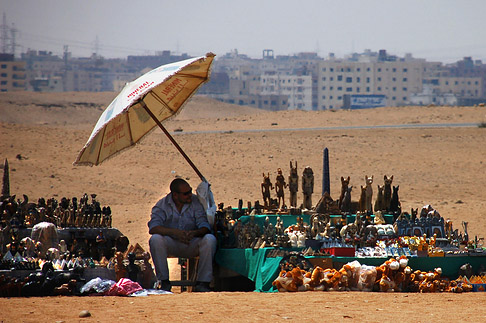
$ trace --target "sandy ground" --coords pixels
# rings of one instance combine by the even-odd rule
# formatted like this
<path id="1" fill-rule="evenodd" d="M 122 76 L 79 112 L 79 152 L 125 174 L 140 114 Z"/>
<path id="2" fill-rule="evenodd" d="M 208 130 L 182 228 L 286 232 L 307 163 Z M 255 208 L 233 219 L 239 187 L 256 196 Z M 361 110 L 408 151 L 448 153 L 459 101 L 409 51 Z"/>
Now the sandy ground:
<path id="1" fill-rule="evenodd" d="M 298 162 L 300 176 L 304 166 L 312 166 L 315 176 L 314 204 L 321 193 L 322 163 L 323 148 L 328 147 L 330 156 L 331 194 L 334 199 L 339 197 L 341 176 L 350 176 L 354 189 L 353 201 L 358 199 L 357 188 L 364 183 L 364 175 L 374 175 L 374 189 L 383 183 L 383 175 L 394 175 L 393 185 L 399 185 L 402 209 L 407 211 L 430 204 L 462 230 L 461 221 L 469 222 L 469 234 L 483 237 L 486 230 L 486 191 L 482 188 L 486 182 L 486 127 L 402 129 L 398 128 L 314 130 L 323 127 L 468 123 L 486 122 L 486 107 L 419 107 L 381 108 L 368 110 L 303 112 L 299 111 L 269 112 L 225 104 L 196 96 L 176 118 L 164 124 L 171 131 L 183 129 L 175 135 L 177 141 L 211 184 L 217 203 L 236 206 L 238 201 L 262 201 L 260 186 L 263 172 L 269 172 L 273 182 L 280 166 L 288 177 L 290 160 Z M 0 93 L 0 159 L 8 158 L 10 166 L 11 194 L 27 194 L 32 202 L 41 197 L 77 197 L 95 192 L 102 205 L 110 205 L 113 211 L 113 225 L 127 236 L 132 244 L 139 243 L 146 249 L 148 245 L 147 223 L 152 205 L 168 191 L 167 186 L 176 174 L 185 177 L 195 188 L 199 178 L 158 129 L 136 147 L 96 167 L 71 166 L 79 151 L 83 147 L 104 107 L 115 97 L 117 93 Z M 485 301 L 485 294 L 437 295 L 359 293 L 328 293 L 309 292 L 297 294 L 235 293 L 181 294 L 135 298 L 109 297 L 57 297 L 14 299 L 0 299 L 0 321 L 10 322 L 59 321 L 69 322 L 86 320 L 104 322 L 122 319 L 127 321 L 173 319 L 221 321 L 230 317 L 236 321 L 283 321 L 299 319 L 321 321 L 325 318 L 337 320 L 382 321 L 393 319 L 424 322 L 451 319 L 455 320 L 484 321 L 485 316 L 478 306 Z M 78 312 L 85 309 L 90 310 L 92 318 L 78 318 Z M 298 203 L 302 203 L 302 194 L 298 195 Z M 310 130 L 291 130 L 304 127 Z"/>

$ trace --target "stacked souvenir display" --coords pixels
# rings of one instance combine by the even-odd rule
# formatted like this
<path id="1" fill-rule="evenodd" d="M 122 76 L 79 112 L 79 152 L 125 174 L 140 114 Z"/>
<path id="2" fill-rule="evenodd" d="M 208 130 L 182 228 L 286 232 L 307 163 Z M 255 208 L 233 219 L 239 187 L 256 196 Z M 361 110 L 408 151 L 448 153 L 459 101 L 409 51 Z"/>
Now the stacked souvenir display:
<path id="1" fill-rule="evenodd" d="M 287 185 L 281 168 L 277 170 L 276 183 L 272 183 L 269 173 L 263 175 L 261 186 L 263 201 L 263 207 L 257 200 L 253 208 L 248 202 L 248 208 L 243 209 L 241 200 L 237 210 L 220 207 L 216 218 L 215 231 L 219 233 L 220 245 L 225 248 L 295 247 L 301 248 L 310 246 L 315 249 L 321 249 L 335 255 L 365 257 L 417 256 L 438 257 L 460 255 L 483 252 L 477 238 L 472 244 L 467 233 L 467 223 L 463 223 L 464 235 L 453 229 L 451 221 L 446 220 L 430 205 L 424 205 L 418 215 L 418 209 L 412 209 L 410 214 L 402 211 L 398 194 L 399 186 L 392 186 L 394 177 L 385 175 L 383 185 L 378 185 L 378 193 L 373 206 L 372 201 L 373 192 L 372 185 L 374 176 L 365 176 L 365 182 L 362 186 L 359 201 L 352 201 L 351 193 L 350 177 L 341 177 L 341 196 L 335 202 L 326 191 L 314 208 L 308 203 L 312 201 L 313 183 L 313 171 L 307 166 L 302 175 L 302 182 L 304 193 L 304 202 L 298 209 L 296 196 L 298 189 L 297 165 L 293 166 L 291 161 Z M 277 215 L 274 224 L 267 217 L 262 225 L 258 225 L 255 219 L 256 215 Z M 283 228 L 282 217 L 295 217 L 295 224 Z M 290 189 L 290 209 L 285 203 L 284 187 Z M 309 224 L 303 221 L 303 214 L 309 216 Z M 272 198 L 273 188 L 277 198 Z M 339 248 L 340 254 L 333 254 Z M 246 221 L 241 221 L 243 215 Z"/>
<path id="2" fill-rule="evenodd" d="M 324 269 L 318 266 L 309 270 L 302 269 L 298 266 L 291 266 L 287 263 L 282 265 L 282 269 L 278 277 L 274 280 L 273 285 L 279 292 L 318 291 L 362 291 L 401 292 L 468 292 L 473 290 L 473 285 L 461 277 L 456 280 L 450 280 L 441 276 L 442 272 L 441 268 L 437 268 L 433 271 L 429 272 L 414 270 L 408 266 L 408 257 L 402 256 L 398 258 L 391 258 L 378 267 L 362 265 L 356 260 L 346 264 L 340 269 Z"/>
<path id="3" fill-rule="evenodd" d="M 96 194 L 85 194 L 78 200 L 75 196 L 71 199 L 63 197 L 59 202 L 54 198 L 47 199 L 39 198 L 37 203 L 30 203 L 27 196 L 23 195 L 23 201 L 18 200 L 15 195 L 11 196 L 9 191 L 8 164 L 6 160 L 4 168 L 4 175 L 0 208 L 1 219 L 0 246 L 0 296 L 35 296 L 79 294 L 80 288 L 85 282 L 86 271 L 95 268 L 108 268 L 104 276 L 116 275 L 116 279 L 127 277 L 148 287 L 152 287 L 153 269 L 149 262 L 150 256 L 137 244 L 129 247 L 129 240 L 116 229 L 112 227 L 111 207 L 102 207 L 96 199 Z M 132 273 L 141 273 L 137 276 Z"/>

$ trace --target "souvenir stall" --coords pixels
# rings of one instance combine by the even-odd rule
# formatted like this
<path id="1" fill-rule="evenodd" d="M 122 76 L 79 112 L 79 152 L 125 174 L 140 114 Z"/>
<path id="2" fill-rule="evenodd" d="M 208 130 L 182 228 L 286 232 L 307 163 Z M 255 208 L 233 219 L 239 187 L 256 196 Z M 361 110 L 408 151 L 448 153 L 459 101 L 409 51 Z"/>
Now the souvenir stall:
<path id="1" fill-rule="evenodd" d="M 353 272 L 350 268 L 355 268 L 354 282 L 361 272 L 365 275 L 374 273 L 366 279 L 374 281 L 367 290 L 423 291 L 427 288 L 436 291 L 472 291 L 486 282 L 486 253 L 482 246 L 482 238 L 470 238 L 467 231 L 467 222 L 462 223 L 463 233 L 453 227 L 451 221 L 446 221 L 430 204 L 407 212 L 402 212 L 398 192 L 398 186 L 392 186 L 393 177 L 384 176 L 384 185 L 379 185 L 376 200 L 372 206 L 369 188 L 373 182 L 373 177 L 366 176 L 359 201 L 353 202 L 350 197 L 349 178 L 341 178 L 342 187 L 340 198 L 334 201 L 326 190 L 314 208 L 311 203 L 313 186 L 307 196 L 305 190 L 309 182 L 313 185 L 312 172 L 308 167 L 303 174 L 304 202 L 299 208 L 296 204 L 295 195 L 296 171 L 291 162 L 291 171 L 287 185 L 280 168 L 274 186 L 268 173 L 263 175 L 262 190 L 263 206 L 258 201 L 244 208 L 241 200 L 237 209 L 220 206 L 216 215 L 215 228 L 219 245 L 215 260 L 222 273 L 244 277 L 253 283 L 255 291 L 292 291 L 292 281 L 296 290 L 358 290 L 357 285 L 338 288 L 330 283 L 332 276 L 349 282 Z M 392 276 L 405 277 L 405 269 L 418 278 L 414 289 L 402 288 L 402 281 L 394 285 L 383 282 L 381 270 Z M 290 207 L 285 206 L 283 187 L 290 187 Z M 304 282 L 318 276 L 322 278 L 309 284 Z M 275 186 L 277 198 L 272 200 L 271 193 Z M 216 279 L 225 280 L 222 275 Z M 435 276 L 435 283 L 429 277 Z"/>

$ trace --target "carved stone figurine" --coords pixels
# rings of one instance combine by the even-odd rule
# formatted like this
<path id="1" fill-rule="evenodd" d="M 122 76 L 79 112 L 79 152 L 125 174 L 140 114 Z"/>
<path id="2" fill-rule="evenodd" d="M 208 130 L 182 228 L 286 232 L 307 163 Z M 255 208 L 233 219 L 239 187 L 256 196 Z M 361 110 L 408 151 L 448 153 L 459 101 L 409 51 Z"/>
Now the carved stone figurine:
<path id="1" fill-rule="evenodd" d="M 271 198 L 270 195 L 271 190 L 273 190 L 273 185 L 270 180 L 269 174 L 268 172 L 266 176 L 263 172 L 263 181 L 261 185 L 261 189 L 263 197 L 264 204 L 264 208 L 267 210 L 271 203 L 270 198 Z"/>
<path id="2" fill-rule="evenodd" d="M 373 212 L 372 203 L 373 190 L 372 187 L 373 179 L 373 175 L 370 177 L 369 178 L 366 174 L 365 178 L 366 188 L 366 212 L 371 213 Z"/>
<path id="3" fill-rule="evenodd" d="M 282 209 L 285 205 L 284 192 L 284 190 L 288 185 L 285 181 L 281 168 L 277 168 L 277 174 L 275 186 L 276 193 L 278 200 L 278 207 Z"/>
<path id="4" fill-rule="evenodd" d="M 392 197 L 392 189 L 393 175 L 390 177 L 388 178 L 385 174 L 384 176 L 384 198 L 385 210 L 388 211 L 389 211 L 391 199 Z"/>
<path id="5" fill-rule="evenodd" d="M 375 212 L 378 211 L 384 211 L 385 209 L 384 192 L 383 194 L 384 186 L 377 185 L 378 189 L 378 191 L 374 207 Z"/>
<path id="6" fill-rule="evenodd" d="M 118 281 L 122 278 L 126 278 L 127 276 L 127 269 L 123 262 L 124 258 L 123 253 L 119 251 L 115 253 L 115 262 L 116 260 L 115 268 L 116 280 Z"/>
<path id="7" fill-rule="evenodd" d="M 298 182 L 299 178 L 298 177 L 297 166 L 297 162 L 295 162 L 295 167 L 293 167 L 292 162 L 291 160 L 290 162 L 290 166 L 289 185 L 288 183 L 290 194 L 290 207 L 295 208 L 297 207 L 297 200 Z"/>
<path id="8" fill-rule="evenodd" d="M 135 253 L 131 252 L 128 255 L 128 257 L 129 263 L 127 267 L 128 277 L 131 281 L 136 282 L 138 281 L 138 275 L 140 271 L 139 265 L 135 264 L 135 260 L 136 256 Z"/>
<path id="9" fill-rule="evenodd" d="M 306 166 L 303 172 L 302 179 L 302 187 L 304 200 L 303 204 L 304 208 L 310 210 L 312 207 L 312 197 L 314 186 L 314 177 L 312 168 L 310 166 Z"/>
<path id="10" fill-rule="evenodd" d="M 144 251 L 143 256 L 143 265 L 142 274 L 143 272 L 142 287 L 145 288 L 149 288 L 153 286 L 153 282 L 155 278 L 152 266 L 149 261 L 150 259 L 150 253 Z"/>

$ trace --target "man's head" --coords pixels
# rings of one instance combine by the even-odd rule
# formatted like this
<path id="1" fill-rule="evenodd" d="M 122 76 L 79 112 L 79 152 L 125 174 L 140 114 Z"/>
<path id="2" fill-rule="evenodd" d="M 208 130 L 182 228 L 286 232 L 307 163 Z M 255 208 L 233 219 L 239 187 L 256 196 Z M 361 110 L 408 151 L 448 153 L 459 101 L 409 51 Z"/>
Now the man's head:
<path id="1" fill-rule="evenodd" d="M 175 203 L 186 204 L 187 204 L 191 203 L 192 199 L 192 189 L 190 185 L 184 180 L 179 178 L 175 178 L 171 183 L 170 186 L 170 190 L 172 194 L 172 197 Z"/>

